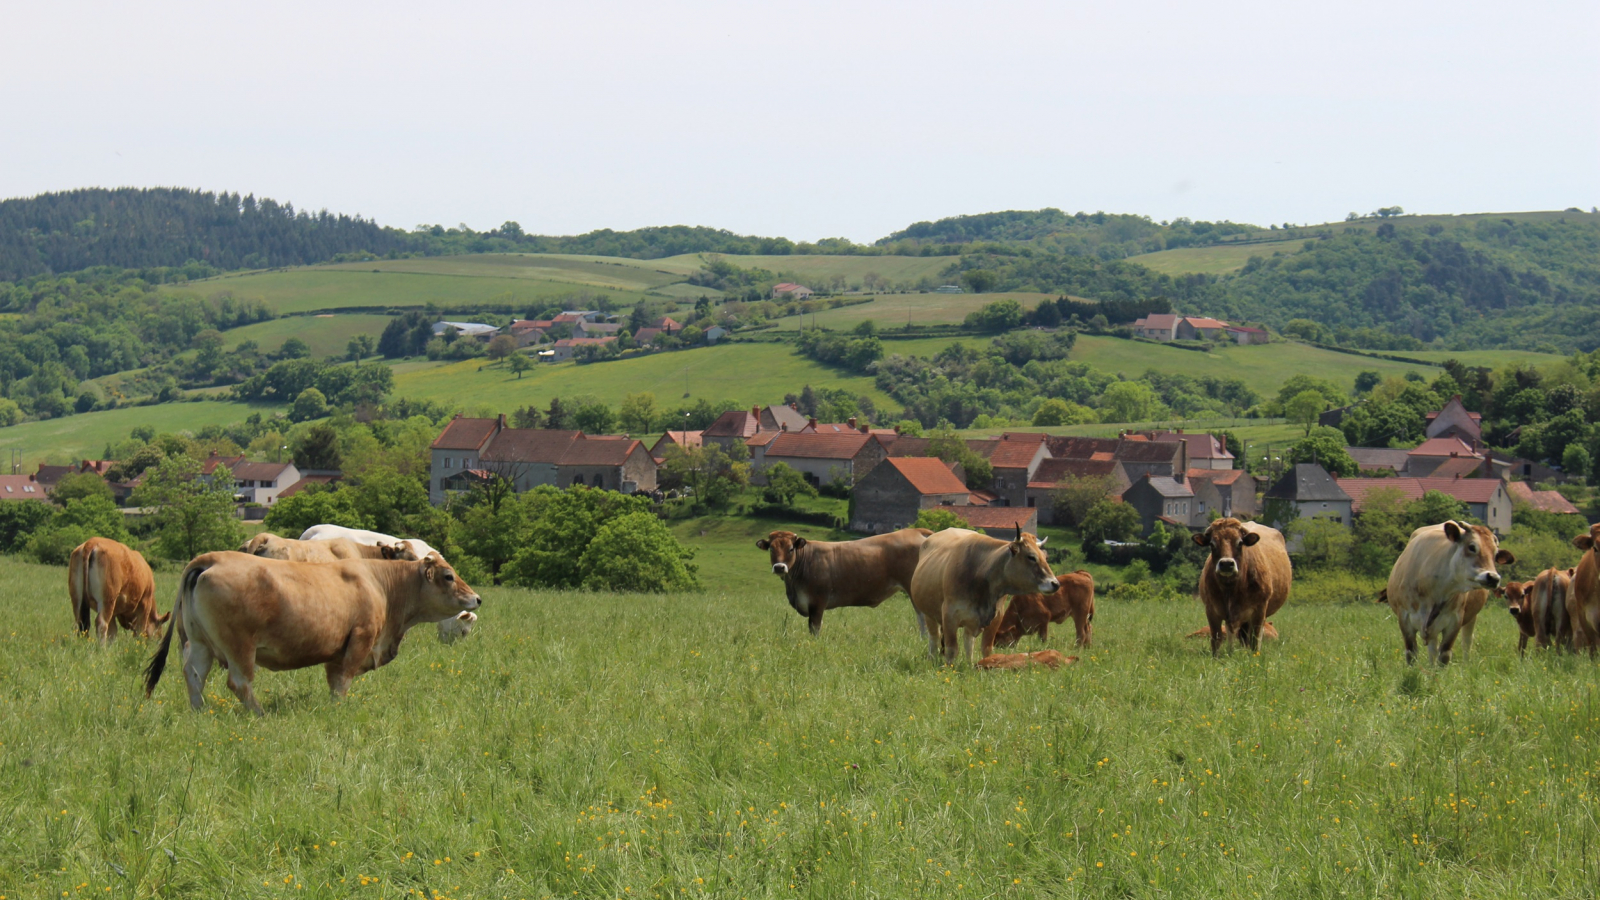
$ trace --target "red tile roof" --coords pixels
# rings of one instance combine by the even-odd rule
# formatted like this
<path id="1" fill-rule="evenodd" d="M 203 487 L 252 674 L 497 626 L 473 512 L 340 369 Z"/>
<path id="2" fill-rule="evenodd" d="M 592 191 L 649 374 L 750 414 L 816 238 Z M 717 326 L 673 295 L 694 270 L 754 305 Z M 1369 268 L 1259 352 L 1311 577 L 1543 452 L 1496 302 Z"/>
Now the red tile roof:
<path id="1" fill-rule="evenodd" d="M 886 464 L 891 465 L 921 494 L 966 494 L 968 490 L 965 484 L 940 460 L 930 457 L 906 457 L 886 459 Z"/>
<path id="2" fill-rule="evenodd" d="M 1029 488 L 1053 488 L 1069 478 L 1109 477 L 1114 475 L 1117 465 L 1116 461 L 1108 459 L 1103 460 L 1083 459 L 1051 459 L 1042 460 L 1029 483 Z"/>
<path id="3" fill-rule="evenodd" d="M 34 480 L 31 476 L 23 475 L 0 475 L 0 499 L 9 500 L 29 499 L 43 501 L 47 499 L 45 486 Z"/>
<path id="4" fill-rule="evenodd" d="M 989 457 L 989 461 L 994 468 L 1002 468 L 1025 469 L 1032 465 L 1036 456 L 1047 454 L 1042 442 L 1007 440 L 997 441 Z"/>
<path id="5" fill-rule="evenodd" d="M 1454 457 L 1446 459 L 1429 473 L 1429 477 L 1440 478 L 1471 477 L 1482 473 L 1485 462 L 1481 457 L 1473 456 L 1469 457 Z"/>
<path id="6" fill-rule="evenodd" d="M 243 454 L 235 456 L 209 456 L 202 464 L 202 475 L 210 475 L 220 466 L 231 469 L 247 460 Z"/>
<path id="7" fill-rule="evenodd" d="M 747 410 L 731 410 L 724 413 L 701 433 L 706 437 L 748 437 L 758 432 L 759 420 Z"/>
<path id="8" fill-rule="evenodd" d="M 1036 509 L 1026 507 L 1000 507 L 996 506 L 978 507 L 952 507 L 952 512 L 964 520 L 974 529 L 997 528 L 1010 528 L 1020 525 L 1025 532 L 1032 532 L 1036 527 Z"/>
<path id="9" fill-rule="evenodd" d="M 637 448 L 642 447 L 642 443 L 634 439 L 613 438 L 609 436 L 597 437 L 580 437 L 569 445 L 559 460 L 559 464 L 565 466 L 621 466 Z"/>
<path id="10" fill-rule="evenodd" d="M 1503 484 L 1499 479 L 1489 478 L 1460 479 L 1456 478 L 1347 478 L 1335 482 L 1353 499 L 1353 511 L 1359 512 L 1367 496 L 1374 491 L 1384 489 L 1398 490 L 1406 502 L 1420 499 L 1427 491 L 1435 490 L 1467 503 L 1487 503 Z"/>
<path id="11" fill-rule="evenodd" d="M 1135 323 L 1136 327 L 1141 327 L 1151 329 L 1160 329 L 1169 330 L 1173 328 L 1180 317 L 1175 314 L 1152 314 Z"/>
<path id="12" fill-rule="evenodd" d="M 1556 490 L 1535 491 L 1525 482 L 1511 482 L 1507 484 L 1507 489 L 1514 502 L 1523 502 L 1540 511 L 1562 514 L 1577 514 L 1581 511 Z"/>
<path id="13" fill-rule="evenodd" d="M 235 480 L 275 481 L 291 466 L 286 463 L 242 462 L 232 467 L 231 471 Z"/>
<path id="14" fill-rule="evenodd" d="M 1212 329 L 1227 328 L 1227 323 L 1207 317 L 1186 317 L 1186 321 L 1193 327 L 1197 329 Z"/>
<path id="15" fill-rule="evenodd" d="M 278 496 L 279 500 L 294 496 L 313 485 L 325 485 L 339 479 L 341 476 L 327 475 L 309 475 L 303 477 L 292 485 L 280 492 Z"/>
<path id="16" fill-rule="evenodd" d="M 559 464 L 562 456 L 573 443 L 583 438 L 582 431 L 507 428 L 500 431 L 481 454 L 481 459 L 486 462 Z"/>
<path id="17" fill-rule="evenodd" d="M 457 416 L 451 420 L 430 447 L 437 450 L 479 450 L 494 432 L 498 423 L 497 419 L 481 418 L 468 418 Z"/>
<path id="18" fill-rule="evenodd" d="M 1409 455 L 1414 456 L 1448 457 L 1454 455 L 1480 457 L 1468 444 L 1453 436 L 1442 436 L 1427 440 L 1417 447 L 1409 451 Z"/>
<path id="19" fill-rule="evenodd" d="M 872 438 L 859 432 L 848 432 L 844 434 L 830 434 L 786 432 L 780 434 L 769 444 L 765 454 L 767 459 L 784 458 L 838 459 L 845 460 L 854 458 Z"/>
<path id="20" fill-rule="evenodd" d="M 1203 480 L 1220 485 L 1232 485 L 1241 477 L 1245 475 L 1244 471 L 1232 469 L 1226 470 L 1202 469 L 1191 468 L 1187 472 L 1188 478 L 1192 480 Z"/>

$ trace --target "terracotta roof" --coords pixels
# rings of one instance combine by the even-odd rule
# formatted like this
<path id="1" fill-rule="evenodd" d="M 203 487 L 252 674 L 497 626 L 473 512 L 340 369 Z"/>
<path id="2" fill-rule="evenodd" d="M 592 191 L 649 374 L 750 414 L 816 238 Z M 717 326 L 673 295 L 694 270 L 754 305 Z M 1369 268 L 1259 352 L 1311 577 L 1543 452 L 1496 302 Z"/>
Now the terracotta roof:
<path id="1" fill-rule="evenodd" d="M 1007 440 L 996 441 L 988 457 L 992 466 L 996 468 L 1004 468 L 1027 469 L 1033 462 L 1035 457 L 1047 452 L 1042 442 Z"/>
<path id="2" fill-rule="evenodd" d="M 1190 326 L 1199 329 L 1212 329 L 1227 328 L 1227 323 L 1207 317 L 1185 317 Z"/>
<path id="3" fill-rule="evenodd" d="M 76 472 L 76 467 L 68 465 L 64 466 L 40 464 L 34 476 L 34 480 L 40 484 L 53 485 L 66 475 Z"/>
<path id="4" fill-rule="evenodd" d="M 1442 436 L 1427 440 L 1417 447 L 1409 451 L 1407 455 L 1416 456 L 1449 457 L 1454 455 L 1481 457 L 1468 444 L 1453 436 Z"/>
<path id="5" fill-rule="evenodd" d="M 247 460 L 243 454 L 235 456 L 209 456 L 202 464 L 201 475 L 211 475 L 219 465 L 231 469 Z"/>
<path id="6" fill-rule="evenodd" d="M 1403 449 L 1358 447 L 1350 446 L 1344 449 L 1362 470 L 1390 469 L 1397 472 L 1404 471 L 1408 463 L 1408 451 Z"/>
<path id="7" fill-rule="evenodd" d="M 1428 476 L 1437 478 L 1472 477 L 1482 473 L 1485 462 L 1481 457 L 1454 457 L 1446 459 L 1430 472 Z"/>
<path id="8" fill-rule="evenodd" d="M 309 475 L 302 478 L 279 493 L 278 499 L 284 499 L 295 495 L 315 484 L 324 485 L 338 480 L 341 476 L 327 475 Z"/>
<path id="9" fill-rule="evenodd" d="M 928 457 L 908 457 L 886 459 L 886 464 L 891 465 L 905 477 L 912 487 L 922 494 L 967 494 L 968 490 L 965 484 L 939 459 Z"/>
<path id="10" fill-rule="evenodd" d="M 1027 507 L 999 507 L 995 506 L 979 507 L 952 507 L 952 512 L 964 520 L 974 529 L 997 528 L 1010 528 L 1020 525 L 1025 532 L 1030 532 L 1036 528 L 1036 509 Z"/>
<path id="11" fill-rule="evenodd" d="M 1095 459 L 1099 453 L 1106 453 L 1105 459 L 1111 459 L 1119 444 L 1117 439 L 1082 437 L 1050 437 L 1047 442 L 1051 456 L 1062 459 Z"/>
<path id="12" fill-rule="evenodd" d="M 1511 482 L 1506 485 L 1508 492 L 1514 501 L 1525 503 L 1540 511 L 1562 514 L 1577 514 L 1581 511 L 1556 490 L 1535 491 L 1525 482 Z"/>
<path id="13" fill-rule="evenodd" d="M 642 443 L 638 440 L 607 436 L 585 438 L 581 435 L 566 448 L 558 463 L 564 466 L 582 465 L 587 466 L 622 466 L 637 447 L 642 447 Z"/>
<path id="14" fill-rule="evenodd" d="M 888 454 L 892 457 L 927 457 L 927 449 L 931 441 L 927 438 L 902 435 L 888 443 Z"/>
<path id="15" fill-rule="evenodd" d="M 679 446 L 687 448 L 693 448 L 703 446 L 701 430 L 672 430 L 664 433 L 655 443 L 650 450 L 653 457 L 658 455 L 658 450 L 662 455 L 669 446 Z"/>
<path id="16" fill-rule="evenodd" d="M 1045 433 L 1019 432 L 1004 432 L 1001 436 L 1001 440 L 1016 441 L 1048 441 L 1051 436 Z"/>
<path id="17" fill-rule="evenodd" d="M 847 423 L 818 423 L 815 427 L 815 432 L 825 434 L 839 434 L 862 433 L 858 427 L 853 427 Z"/>
<path id="18" fill-rule="evenodd" d="M 779 293 L 794 292 L 800 290 L 810 290 L 802 285 L 787 282 L 776 284 L 773 289 L 774 293 Z"/>
<path id="19" fill-rule="evenodd" d="M 1268 332 L 1263 329 L 1245 326 L 1230 325 L 1227 330 L 1231 332 L 1253 334 L 1267 334 Z"/>
<path id="20" fill-rule="evenodd" d="M 649 343 L 662 334 L 663 330 L 659 328 L 649 327 L 644 327 L 637 330 L 634 335 L 635 342 L 639 344 L 645 344 Z"/>
<path id="21" fill-rule="evenodd" d="M 1489 478 L 1461 479 L 1455 478 L 1352 478 L 1340 479 L 1337 483 L 1354 501 L 1353 510 L 1359 513 L 1366 497 L 1375 490 L 1386 489 L 1398 490 L 1406 502 L 1420 499 L 1427 491 L 1435 490 L 1467 503 L 1488 503 L 1503 484 L 1499 479 Z"/>
<path id="22" fill-rule="evenodd" d="M 721 416 L 702 432 L 703 437 L 725 437 L 729 436 L 748 437 L 758 431 L 758 421 L 747 409 L 725 411 Z"/>
<path id="23" fill-rule="evenodd" d="M 498 423 L 497 419 L 481 418 L 468 418 L 457 416 L 451 420 L 430 447 L 437 450 L 480 450 L 493 433 Z"/>
<path id="24" fill-rule="evenodd" d="M 976 506 L 988 506 L 998 499 L 998 495 L 987 491 L 969 491 L 969 505 Z"/>
<path id="25" fill-rule="evenodd" d="M 830 434 L 785 432 L 778 434 L 767 447 L 766 459 L 783 458 L 839 459 L 845 460 L 854 458 L 872 438 L 859 432 L 850 432 L 843 434 Z"/>
<path id="26" fill-rule="evenodd" d="M 568 447 L 583 437 L 581 431 L 506 428 L 501 430 L 481 453 L 481 458 L 487 462 L 559 464 Z"/>
<path id="27" fill-rule="evenodd" d="M 45 486 L 30 476 L 24 475 L 0 475 L 0 499 L 11 500 L 29 499 L 43 501 L 47 499 Z"/>
<path id="28" fill-rule="evenodd" d="M 749 447 L 754 448 L 767 446 L 783 432 L 768 430 L 758 432 L 750 437 L 745 439 L 745 444 Z"/>
<path id="29" fill-rule="evenodd" d="M 235 480 L 274 481 L 278 478 L 291 466 L 287 463 L 243 462 L 232 467 L 231 471 Z"/>
<path id="30" fill-rule="evenodd" d="M 1136 327 L 1141 327 L 1153 329 L 1172 329 L 1181 316 L 1174 314 L 1151 314 L 1135 323 Z"/>
<path id="31" fill-rule="evenodd" d="M 1317 501 L 1344 501 L 1352 499 L 1341 487 L 1342 482 L 1336 482 L 1328 472 L 1319 465 L 1312 463 L 1300 463 L 1295 465 L 1281 479 L 1264 493 L 1264 499 L 1284 499 L 1298 502 Z"/>
<path id="32" fill-rule="evenodd" d="M 682 330 L 683 326 L 678 322 L 670 317 L 663 316 L 650 323 L 649 327 L 667 331 Z"/>

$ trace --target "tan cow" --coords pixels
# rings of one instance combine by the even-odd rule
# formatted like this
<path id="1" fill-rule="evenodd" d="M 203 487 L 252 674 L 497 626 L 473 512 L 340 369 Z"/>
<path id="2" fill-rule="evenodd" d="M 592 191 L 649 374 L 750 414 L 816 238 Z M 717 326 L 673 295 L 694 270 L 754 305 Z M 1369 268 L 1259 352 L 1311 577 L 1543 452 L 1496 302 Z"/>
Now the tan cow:
<path id="1" fill-rule="evenodd" d="M 1575 537 L 1572 544 L 1584 552 L 1571 577 L 1571 592 L 1568 609 L 1575 650 L 1586 649 L 1593 658 L 1600 649 L 1600 562 L 1596 555 L 1600 550 L 1600 524 L 1591 525 L 1589 533 Z"/>
<path id="2" fill-rule="evenodd" d="M 141 554 L 114 540 L 95 536 L 73 549 L 69 561 L 69 595 L 79 633 L 88 633 L 92 609 L 95 613 L 95 630 L 100 644 L 105 645 L 115 638 L 118 624 L 135 635 L 149 637 L 156 636 L 169 617 L 158 615 L 154 595 L 154 575 Z"/>
<path id="3" fill-rule="evenodd" d="M 1518 624 L 1519 632 L 1518 650 L 1520 655 L 1524 655 L 1528 641 L 1536 636 L 1537 631 L 1534 621 L 1532 594 L 1535 582 L 1508 582 L 1492 593 L 1496 596 L 1502 596 L 1507 600 L 1509 613 Z"/>
<path id="4" fill-rule="evenodd" d="M 1278 530 L 1252 522 L 1242 522 L 1232 517 L 1213 520 L 1206 530 L 1193 536 L 1194 542 L 1211 550 L 1200 577 L 1199 592 L 1206 609 L 1213 655 L 1218 655 L 1224 642 L 1230 637 L 1254 651 L 1259 650 L 1267 618 L 1281 609 L 1288 599 L 1293 575 L 1283 536 Z"/>
<path id="5" fill-rule="evenodd" d="M 1416 529 L 1392 569 L 1386 589 L 1389 604 L 1401 629 L 1408 665 L 1415 661 L 1418 636 L 1426 643 L 1431 661 L 1447 666 L 1459 637 L 1463 659 L 1469 652 L 1477 614 L 1486 605 L 1489 594 L 1502 580 L 1495 566 L 1515 563 L 1514 555 L 1498 548 L 1497 538 L 1487 527 L 1451 521 Z"/>
<path id="6" fill-rule="evenodd" d="M 263 558 L 307 562 L 331 562 L 346 559 L 398 559 L 415 561 L 418 557 L 414 555 L 408 545 L 401 543 L 374 545 L 362 544 L 346 538 L 340 538 L 309 541 L 290 539 L 268 532 L 262 532 L 252 537 L 238 548 L 239 552 Z"/>
<path id="7" fill-rule="evenodd" d="M 191 707 L 202 707 L 204 683 L 215 661 L 227 669 L 229 686 L 251 711 L 264 713 L 251 688 L 256 669 L 285 670 L 323 664 L 332 695 L 342 698 L 355 676 L 393 661 L 405 632 L 419 623 L 440 621 L 477 608 L 482 600 L 436 553 L 421 561 L 349 560 L 320 564 L 266 559 L 232 552 L 216 552 L 197 557 L 184 568 L 168 631 L 145 673 L 146 696 L 150 695 L 161 677 L 175 630 L 184 648 L 183 664 Z"/>
<path id="8" fill-rule="evenodd" d="M 910 528 L 847 542 L 812 541 L 788 531 L 775 531 L 755 543 L 759 549 L 768 551 L 773 573 L 783 578 L 789 604 L 800 615 L 808 619 L 811 634 L 819 634 L 825 610 L 847 607 L 876 607 L 899 591 L 909 592 L 923 542 L 932 532 L 927 529 Z"/>
<path id="9" fill-rule="evenodd" d="M 970 663 L 972 635 L 982 632 L 993 619 L 1001 596 L 1032 593 L 1052 594 L 1061 586 L 1050 569 L 1041 541 L 1017 528 L 1015 540 L 1005 541 L 966 529 L 952 528 L 931 535 L 922 545 L 921 555 L 912 580 L 911 600 L 927 626 L 931 655 L 937 660 L 942 649 L 945 664 L 954 664 L 957 652 L 957 636 L 961 633 L 964 658 Z"/>
<path id="10" fill-rule="evenodd" d="M 982 669 L 1021 669 L 1033 664 L 1043 665 L 1052 670 L 1078 662 L 1079 657 L 1075 656 L 1065 656 L 1058 651 L 1051 649 L 1027 653 L 986 655 L 976 663 L 976 667 Z"/>
<path id="11" fill-rule="evenodd" d="M 1012 647 L 1026 634 L 1036 634 L 1041 642 L 1047 641 L 1049 625 L 1063 623 L 1069 616 L 1074 620 L 1077 647 L 1089 647 L 1092 641 L 1092 623 L 1095 611 L 1093 578 L 1085 569 L 1058 575 L 1059 587 L 1053 594 L 1021 594 L 1011 598 L 1004 613 L 996 617 L 985 630 L 981 653 L 985 658 L 991 654 L 995 646 Z"/>

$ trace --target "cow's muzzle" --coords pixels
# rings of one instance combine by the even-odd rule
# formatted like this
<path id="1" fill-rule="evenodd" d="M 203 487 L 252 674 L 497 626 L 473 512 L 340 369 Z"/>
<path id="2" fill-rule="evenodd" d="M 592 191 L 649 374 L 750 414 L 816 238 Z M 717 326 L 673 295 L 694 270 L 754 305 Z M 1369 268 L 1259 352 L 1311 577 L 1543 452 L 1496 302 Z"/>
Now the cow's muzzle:
<path id="1" fill-rule="evenodd" d="M 1496 572 L 1482 572 L 1477 579 L 1478 583 L 1484 588 L 1493 589 L 1499 586 L 1501 578 Z"/>
<path id="2" fill-rule="evenodd" d="M 789 566 L 785 563 L 780 562 L 772 564 L 772 570 L 774 574 L 780 575 L 786 575 L 789 570 Z"/>
<path id="3" fill-rule="evenodd" d="M 481 605 L 482 601 L 480 595 L 474 593 L 469 599 L 467 607 L 468 610 L 477 610 Z"/>
<path id="4" fill-rule="evenodd" d="M 1046 581 L 1042 582 L 1039 588 L 1039 593 L 1053 594 L 1059 589 L 1060 585 L 1058 580 L 1053 578 Z"/>
<path id="5" fill-rule="evenodd" d="M 1225 577 L 1230 577 L 1238 575 L 1238 565 L 1236 560 L 1230 557 L 1220 559 L 1215 563 L 1216 574 Z"/>

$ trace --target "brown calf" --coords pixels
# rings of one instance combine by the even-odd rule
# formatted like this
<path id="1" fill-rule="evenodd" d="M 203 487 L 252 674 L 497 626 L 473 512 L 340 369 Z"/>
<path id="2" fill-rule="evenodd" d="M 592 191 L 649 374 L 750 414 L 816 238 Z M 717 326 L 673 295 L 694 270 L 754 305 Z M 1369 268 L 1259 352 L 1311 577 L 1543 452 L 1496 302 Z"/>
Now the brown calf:
<path id="1" fill-rule="evenodd" d="M 1047 641 L 1049 625 L 1062 623 L 1070 616 L 1074 621 L 1077 647 L 1089 647 L 1092 641 L 1092 623 L 1095 611 L 1093 578 L 1086 570 L 1058 575 L 1059 588 L 1051 594 L 1024 594 L 1012 596 L 1004 614 L 996 617 L 985 630 L 981 653 L 987 658 L 996 646 L 1011 647 L 1017 644 L 1023 635 L 1036 634 L 1041 642 Z"/>
<path id="2" fill-rule="evenodd" d="M 1502 596 L 1508 601 L 1508 611 L 1518 625 L 1519 631 L 1518 649 L 1520 655 L 1524 655 L 1528 640 L 1536 636 L 1532 598 L 1531 597 L 1535 582 L 1508 582 L 1494 592 L 1495 596 Z"/>
<path id="3" fill-rule="evenodd" d="M 1069 665 L 1078 662 L 1077 656 L 1064 656 L 1058 651 L 1051 649 L 1027 653 L 986 655 L 976 663 L 976 668 L 989 669 L 1021 669 L 1033 664 L 1043 665 L 1053 670 L 1065 665 Z"/>
<path id="4" fill-rule="evenodd" d="M 99 642 L 104 645 L 114 639 L 118 624 L 131 633 L 144 637 L 156 636 L 169 616 L 159 616 L 156 609 L 153 573 L 141 554 L 116 541 L 95 536 L 72 550 L 69 562 L 69 594 L 78 631 L 85 634 L 90 628 L 91 608 L 95 613 L 95 628 Z"/>

